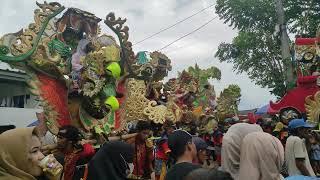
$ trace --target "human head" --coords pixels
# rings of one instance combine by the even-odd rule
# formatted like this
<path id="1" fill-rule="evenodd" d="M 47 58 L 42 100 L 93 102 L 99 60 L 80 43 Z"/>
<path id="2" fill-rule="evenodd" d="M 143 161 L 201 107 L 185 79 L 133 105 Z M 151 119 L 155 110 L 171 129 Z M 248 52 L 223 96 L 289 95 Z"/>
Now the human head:
<path id="1" fill-rule="evenodd" d="M 208 161 L 208 150 L 210 150 L 209 147 L 205 141 L 199 137 L 193 137 L 193 141 L 196 147 L 197 153 L 197 159 L 200 164 L 203 164 L 207 159 Z"/>
<path id="2" fill-rule="evenodd" d="M 240 169 L 239 174 L 239 179 L 250 179 L 255 180 L 259 179 L 264 180 L 277 180 L 281 179 L 280 171 L 284 162 L 284 149 L 279 139 L 267 133 L 263 132 L 254 132 L 249 134 L 243 139 L 241 147 Z"/>
<path id="3" fill-rule="evenodd" d="M 189 173 L 185 178 L 184 180 L 233 180 L 233 179 L 229 173 L 213 169 L 208 169 L 201 168 L 194 170 Z"/>
<path id="4" fill-rule="evenodd" d="M 9 177 L 6 179 L 31 179 L 38 176 L 41 176 L 43 172 L 41 167 L 39 165 L 40 162 L 44 157 L 40 150 L 41 146 L 40 140 L 38 136 L 38 133 L 34 127 L 30 128 L 20 128 L 9 130 L 5 132 L 0 135 L 0 145 L 1 143 L 0 150 L 0 174 L 4 175 L 4 178 Z M 2 168 L 5 172 L 5 174 L 2 174 Z"/>
<path id="5" fill-rule="evenodd" d="M 88 179 L 100 179 L 104 177 L 107 177 L 111 179 L 125 179 L 127 176 L 130 168 L 133 170 L 130 164 L 133 162 L 134 154 L 134 150 L 133 146 L 127 143 L 120 141 L 111 141 L 105 143 L 91 160 L 89 163 L 88 168 L 89 172 L 88 173 Z"/>
<path id="6" fill-rule="evenodd" d="M 16 127 L 15 125 L 6 125 L 4 126 L 0 126 L 0 134 L 1 134 L 6 131 L 13 129 L 17 128 Z"/>
<path id="7" fill-rule="evenodd" d="M 222 170 L 227 172 L 230 173 L 233 178 L 237 178 L 239 171 L 240 164 L 240 160 L 241 146 L 243 138 L 248 134 L 254 132 L 262 132 L 262 128 L 260 126 L 253 124 L 242 123 L 238 123 L 230 127 L 226 134 L 224 136 L 222 142 L 221 156 L 222 160 Z"/>
<path id="8" fill-rule="evenodd" d="M 66 150 L 67 148 L 71 148 L 76 147 L 78 142 L 81 138 L 81 136 L 80 132 L 76 127 L 69 125 L 59 128 L 58 136 L 57 142 L 58 148 L 62 150 Z"/>
<path id="9" fill-rule="evenodd" d="M 39 122 L 39 125 L 38 123 L 37 127 L 39 130 L 40 136 L 43 136 L 47 133 L 48 129 L 46 123 L 45 116 L 44 112 L 39 113 L 37 112 L 36 111 L 36 116 Z"/>
<path id="10" fill-rule="evenodd" d="M 170 155 L 176 160 L 178 160 L 182 157 L 185 157 L 192 162 L 192 160 L 196 158 L 197 153 L 195 145 L 192 140 L 192 135 L 187 132 L 183 130 L 177 130 L 172 133 L 172 134 L 168 136 L 168 144 L 171 151 Z"/>
<path id="11" fill-rule="evenodd" d="M 176 128 L 174 124 L 171 120 L 166 120 L 163 125 L 163 128 L 166 134 L 168 135 L 173 133 L 173 132 Z"/>
<path id="12" fill-rule="evenodd" d="M 304 119 L 294 119 L 290 121 L 288 126 L 289 128 L 290 133 L 293 135 L 297 136 L 301 138 L 309 138 L 310 133 L 309 132 L 310 128 L 314 127 L 312 125 L 307 123 Z"/>
<path id="13" fill-rule="evenodd" d="M 136 129 L 138 134 L 138 138 L 144 141 L 145 140 L 149 137 L 151 131 L 151 127 L 150 123 L 146 121 L 141 120 L 137 122 Z"/>
<path id="14" fill-rule="evenodd" d="M 313 131 L 314 132 L 311 132 L 309 140 L 311 144 L 318 144 L 320 141 L 319 142 L 320 139 L 319 134 L 317 132 Z"/>

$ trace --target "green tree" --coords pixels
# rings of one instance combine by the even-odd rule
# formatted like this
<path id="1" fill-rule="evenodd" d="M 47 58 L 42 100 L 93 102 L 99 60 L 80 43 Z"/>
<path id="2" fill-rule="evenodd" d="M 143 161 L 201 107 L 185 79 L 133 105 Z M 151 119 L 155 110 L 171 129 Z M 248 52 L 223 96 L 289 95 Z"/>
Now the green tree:
<path id="1" fill-rule="evenodd" d="M 287 79 L 286 74 L 287 63 L 281 58 L 280 41 L 279 34 L 274 33 L 277 25 L 277 20 L 274 0 L 217 0 L 216 12 L 223 21 L 239 31 L 238 36 L 234 38 L 231 43 L 221 43 L 215 55 L 222 62 L 226 62 L 233 63 L 233 67 L 239 73 L 246 72 L 255 83 L 260 86 L 270 88 L 272 94 L 280 97 L 284 95 L 290 84 L 285 83 Z M 316 1 L 307 3 L 303 0 L 286 0 L 284 3 L 287 26 L 290 33 L 303 33 L 314 37 L 320 19 L 315 18 L 320 16 L 320 2 Z M 296 75 L 293 72 L 292 76 Z"/>
<path id="2" fill-rule="evenodd" d="M 219 97 L 217 99 L 217 114 L 219 119 L 221 120 L 225 119 L 227 115 L 235 115 L 238 111 L 238 104 L 240 100 L 241 94 L 241 90 L 239 86 L 234 84 L 231 84 L 221 92 Z"/>
<path id="3" fill-rule="evenodd" d="M 187 72 L 196 79 L 197 79 L 201 87 L 209 83 L 208 80 L 211 79 L 215 79 L 220 80 L 221 78 L 221 72 L 218 68 L 213 66 L 207 69 L 202 69 L 197 65 L 199 64 L 195 64 L 194 68 L 193 66 L 191 66 L 189 67 Z"/>

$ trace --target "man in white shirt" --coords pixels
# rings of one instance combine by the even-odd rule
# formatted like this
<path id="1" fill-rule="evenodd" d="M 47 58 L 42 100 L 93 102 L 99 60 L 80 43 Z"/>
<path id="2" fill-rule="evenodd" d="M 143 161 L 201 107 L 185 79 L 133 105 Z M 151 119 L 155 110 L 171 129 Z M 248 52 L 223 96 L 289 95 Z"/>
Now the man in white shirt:
<path id="1" fill-rule="evenodd" d="M 315 176 L 315 174 L 310 163 L 305 143 L 305 139 L 308 138 L 309 134 L 308 131 L 312 126 L 304 121 L 304 119 L 294 119 L 289 122 L 289 128 L 291 135 L 287 140 L 285 150 L 285 154 L 286 164 L 288 168 L 289 177 L 290 176 L 298 175 L 311 176 Z"/>
<path id="2" fill-rule="evenodd" d="M 39 125 L 38 123 L 37 127 L 39 131 L 40 139 L 43 147 L 44 146 L 52 144 L 55 144 L 55 137 L 48 129 L 46 123 L 45 116 L 43 112 L 39 113 L 36 113 L 37 118 L 39 122 Z"/>

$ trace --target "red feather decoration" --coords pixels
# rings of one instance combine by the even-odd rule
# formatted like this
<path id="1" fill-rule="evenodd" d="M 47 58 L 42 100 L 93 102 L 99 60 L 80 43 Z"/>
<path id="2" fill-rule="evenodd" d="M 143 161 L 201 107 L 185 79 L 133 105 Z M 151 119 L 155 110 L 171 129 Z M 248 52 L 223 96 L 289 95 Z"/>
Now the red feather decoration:
<path id="1" fill-rule="evenodd" d="M 39 73 L 37 76 L 39 80 L 41 83 L 40 87 L 41 91 L 41 97 L 49 103 L 58 114 L 58 118 L 56 120 L 60 126 L 70 125 L 71 122 L 70 115 L 68 108 L 68 91 L 65 84 L 56 79 L 50 77 Z"/>

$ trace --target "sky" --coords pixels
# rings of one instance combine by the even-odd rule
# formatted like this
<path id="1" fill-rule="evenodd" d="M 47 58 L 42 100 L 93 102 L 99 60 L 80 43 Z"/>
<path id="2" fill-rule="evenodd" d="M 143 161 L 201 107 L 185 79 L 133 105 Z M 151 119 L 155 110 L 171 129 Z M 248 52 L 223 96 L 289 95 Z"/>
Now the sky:
<path id="1" fill-rule="evenodd" d="M 236 84 L 240 86 L 242 95 L 239 107 L 240 110 L 251 109 L 261 107 L 276 98 L 269 93 L 269 89 L 259 87 L 252 82 L 245 73 L 239 74 L 232 68 L 232 64 L 225 63 L 221 63 L 213 56 L 217 50 L 218 46 L 221 42 L 231 42 L 236 35 L 237 31 L 225 24 L 218 17 L 210 23 L 198 31 L 184 38 L 161 51 L 171 59 L 173 68 L 168 77 L 175 77 L 177 72 L 197 63 L 200 67 L 205 68 L 212 66 L 218 67 L 222 73 L 222 77 L 220 81 L 212 80 L 214 86 L 217 94 L 230 84 Z M 126 26 L 129 25 L 129 40 L 134 43 L 139 41 L 150 35 L 179 21 L 215 3 L 215 0 L 114 0 L 55 0 L 66 7 L 75 7 L 92 13 L 104 20 L 108 12 L 114 12 L 117 17 L 127 18 Z M 32 0 L 1 0 L 0 13 L 0 36 L 4 34 L 17 31 L 28 26 L 29 23 L 33 22 L 33 12 L 36 7 L 36 1 Z M 133 46 L 135 53 L 142 51 L 154 51 L 160 49 L 169 43 L 197 28 L 216 16 L 214 6 L 176 26 L 171 29 L 141 43 Z M 114 35 L 101 20 L 102 31 L 108 34 Z M 37 2 L 44 2 L 40 0 Z"/>

